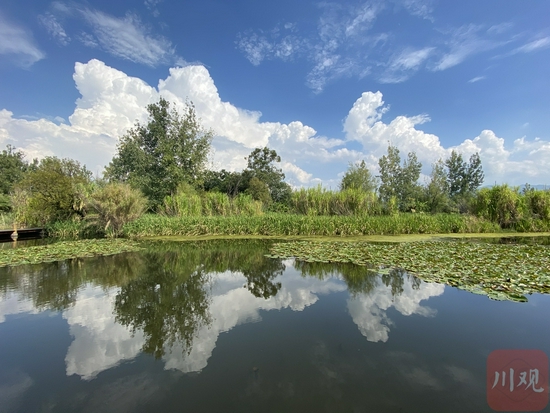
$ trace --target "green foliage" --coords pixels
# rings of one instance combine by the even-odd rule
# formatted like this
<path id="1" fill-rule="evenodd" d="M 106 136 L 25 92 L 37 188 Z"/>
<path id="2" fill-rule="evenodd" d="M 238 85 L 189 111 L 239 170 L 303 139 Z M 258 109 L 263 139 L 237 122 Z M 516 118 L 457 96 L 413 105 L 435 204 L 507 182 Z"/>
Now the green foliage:
<path id="1" fill-rule="evenodd" d="M 8 194 L 12 191 L 14 184 L 21 180 L 27 168 L 27 164 L 24 160 L 24 155 L 21 151 L 16 151 L 14 147 L 7 144 L 7 148 L 0 153 L 0 194 Z"/>
<path id="2" fill-rule="evenodd" d="M 290 186 L 284 182 L 285 176 L 281 169 L 276 167 L 274 163 L 280 163 L 281 159 L 274 150 L 265 147 L 261 149 L 256 147 L 247 158 L 248 163 L 245 172 L 248 172 L 250 178 L 255 177 L 268 186 L 272 201 L 276 202 L 284 203 L 289 201 L 292 192 Z"/>
<path id="3" fill-rule="evenodd" d="M 315 188 L 302 188 L 292 193 L 290 205 L 295 213 L 306 215 L 366 215 L 379 213 L 379 205 L 376 196 L 373 192 L 366 192 L 361 189 L 347 189 L 340 191 L 332 191 L 319 186 Z"/>
<path id="4" fill-rule="evenodd" d="M 521 193 L 517 187 L 510 187 L 505 184 L 503 185 L 497 185 L 490 188 L 483 188 L 476 193 L 471 203 L 471 207 L 474 213 L 479 216 L 497 223 L 503 228 L 510 228 L 519 231 L 548 231 L 550 228 L 550 191 L 539 191 L 528 187 Z"/>
<path id="5" fill-rule="evenodd" d="M 418 160 L 414 152 L 409 152 L 407 158 L 401 166 L 401 160 L 398 149 L 390 144 L 388 147 L 388 154 L 379 159 L 379 178 L 381 183 L 379 187 L 380 200 L 385 204 L 389 204 L 394 196 L 397 201 L 398 207 L 400 211 L 408 211 L 415 210 L 419 208 L 418 202 L 421 196 L 421 188 L 418 182 L 422 165 Z"/>
<path id="6" fill-rule="evenodd" d="M 365 192 L 374 192 L 376 189 L 376 180 L 374 176 L 369 171 L 364 160 L 362 160 L 360 164 L 350 164 L 349 168 L 344 175 L 340 184 L 340 190 L 353 189 L 357 189 L 361 190 Z"/>
<path id="7" fill-rule="evenodd" d="M 213 132 L 204 130 L 196 116 L 194 106 L 188 103 L 185 107 L 181 116 L 175 109 L 170 110 L 170 103 L 161 97 L 158 103 L 147 106 L 149 120 L 146 126 L 138 124 L 120 139 L 117 149 L 117 153 L 105 171 L 105 175 L 108 179 L 127 182 L 134 187 L 140 189 L 148 198 L 153 206 L 161 205 L 165 197 L 175 193 L 179 183 L 184 182 L 198 185 L 203 178 Z"/>
<path id="8" fill-rule="evenodd" d="M 258 216 L 263 214 L 264 205 L 261 200 L 256 200 L 249 195 L 245 194 L 239 194 L 231 200 L 232 202 L 232 214 L 235 215 Z"/>
<path id="9" fill-rule="evenodd" d="M 46 223 L 44 227 L 49 238 L 64 240 L 75 240 L 95 237 L 104 234 L 96 234 L 96 228 L 90 226 L 86 221 L 77 219 L 71 219 L 69 220 L 58 221 Z"/>
<path id="10" fill-rule="evenodd" d="M 497 223 L 503 228 L 511 228 L 522 219 L 525 211 L 525 207 L 524 200 L 521 196 L 517 187 L 510 187 L 505 184 L 503 185 L 497 185 L 490 188 L 483 188 L 477 192 L 476 196 L 473 202 L 474 213 L 479 216 Z"/>
<path id="11" fill-rule="evenodd" d="M 165 197 L 164 204 L 160 209 L 160 213 L 172 216 L 200 216 L 202 213 L 202 202 L 200 197 L 192 186 L 186 183 L 180 183 L 175 194 Z"/>
<path id="12" fill-rule="evenodd" d="M 91 189 L 91 172 L 87 170 L 85 166 L 81 166 L 79 162 L 69 159 L 61 159 L 54 157 L 43 158 L 36 168 L 25 173 L 22 180 L 16 184 L 12 200 L 17 222 L 29 225 L 41 225 L 60 220 L 77 219 L 85 216 L 85 201 Z"/>
<path id="13" fill-rule="evenodd" d="M 98 226 L 100 230 L 110 237 L 118 237 L 122 230 L 123 226 L 127 223 L 140 217 L 146 209 L 147 201 L 143 194 L 138 190 L 131 188 L 129 184 L 114 182 L 98 187 L 91 195 L 88 202 L 89 215 L 86 218 Z"/>
<path id="14" fill-rule="evenodd" d="M 428 211 L 432 213 L 449 212 L 449 190 L 447 176 L 445 169 L 445 165 L 441 159 L 432 166 L 432 171 L 429 182 L 425 188 L 425 199 L 427 212 Z"/>
<path id="15" fill-rule="evenodd" d="M 11 211 L 12 208 L 10 196 L 6 194 L 0 194 L 0 213 L 4 212 L 8 212 Z"/>
<path id="16" fill-rule="evenodd" d="M 246 192 L 251 176 L 250 172 L 246 170 L 242 172 L 230 172 L 223 169 L 220 171 L 206 171 L 203 185 L 203 189 L 208 192 L 221 192 L 233 197 L 240 193 Z"/>
<path id="17" fill-rule="evenodd" d="M 526 200 L 525 202 L 528 208 L 532 218 L 537 219 L 546 220 L 550 220 L 550 191 L 546 190 L 545 191 L 529 188 L 524 191 L 524 195 Z"/>
<path id="18" fill-rule="evenodd" d="M 269 213 L 269 214 L 253 216 L 169 217 L 148 214 L 124 226 L 124 235 L 131 237 L 172 236 L 228 235 L 298 236 L 318 235 L 323 236 L 391 235 L 408 234 L 467 233 L 495 232 L 500 230 L 499 226 L 488 221 L 471 216 L 455 214 L 402 214 L 391 216 L 313 216 Z"/>
<path id="19" fill-rule="evenodd" d="M 188 184 L 182 184 L 174 195 L 166 197 L 164 201 L 164 205 L 161 211 L 165 215 L 183 217 L 214 216 L 247 215 L 259 215 L 263 213 L 263 206 L 261 201 L 254 200 L 250 195 L 241 193 L 234 197 L 229 197 L 227 194 L 218 192 L 206 192 L 200 195 Z"/>
<path id="20" fill-rule="evenodd" d="M 241 172 L 230 172 L 223 169 L 220 171 L 207 171 L 204 185 L 203 186 L 205 191 L 210 192 L 219 192 L 224 193 L 231 197 L 234 197 L 241 193 L 244 193 L 249 188 L 249 184 L 252 177 L 252 173 L 246 169 Z"/>
<path id="21" fill-rule="evenodd" d="M 20 181 L 27 170 L 36 168 L 37 160 L 35 160 L 30 166 L 24 159 L 24 155 L 22 152 L 18 151 L 11 145 L 7 145 L 7 148 L 0 153 L 0 211 L 9 212 L 12 208 L 10 197 L 14 189 L 15 184 Z"/>
<path id="22" fill-rule="evenodd" d="M 252 196 L 252 198 L 263 203 L 267 207 L 272 201 L 268 185 L 260 180 L 255 176 L 250 180 L 248 190 L 247 188 L 246 193 Z"/>
<path id="23" fill-rule="evenodd" d="M 462 155 L 453 150 L 450 157 L 445 162 L 447 169 L 447 177 L 448 181 L 449 195 L 453 198 L 457 195 L 463 196 L 468 193 L 472 193 L 480 187 L 484 179 L 484 174 L 482 168 L 481 160 L 478 153 L 476 153 L 470 157 L 469 163 L 466 163 L 463 159 Z"/>
<path id="24" fill-rule="evenodd" d="M 0 267 L 7 266 L 11 266 L 59 261 L 70 259 L 114 254 L 131 251 L 136 251 L 140 249 L 139 245 L 135 241 L 127 240 L 80 240 L 78 241 L 66 241 L 43 245 L 4 250 L 0 252 Z"/>
<path id="25" fill-rule="evenodd" d="M 0 229 L 12 229 L 13 227 L 14 218 L 14 214 L 9 212 L 0 212 Z"/>

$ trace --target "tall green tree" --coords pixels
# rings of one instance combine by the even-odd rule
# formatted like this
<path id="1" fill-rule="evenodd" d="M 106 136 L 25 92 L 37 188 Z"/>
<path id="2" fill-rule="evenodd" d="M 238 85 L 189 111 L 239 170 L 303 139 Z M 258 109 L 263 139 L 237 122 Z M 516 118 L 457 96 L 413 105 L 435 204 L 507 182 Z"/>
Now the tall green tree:
<path id="1" fill-rule="evenodd" d="M 382 201 L 387 205 L 391 203 L 393 199 L 397 200 L 399 210 L 406 211 L 415 207 L 419 199 L 421 192 L 421 188 L 418 182 L 422 165 L 418 160 L 415 152 L 410 152 L 402 166 L 398 148 L 390 144 L 388 147 L 388 154 L 379 159 L 379 173 L 378 178 L 380 179 L 379 194 Z"/>
<path id="2" fill-rule="evenodd" d="M 453 197 L 458 194 L 461 194 L 465 193 L 468 187 L 467 176 L 467 163 L 463 159 L 462 154 L 460 154 L 453 149 L 449 158 L 445 162 L 447 169 L 447 175 L 449 191 L 449 195 Z"/>
<path id="3" fill-rule="evenodd" d="M 470 157 L 468 166 L 467 171 L 468 189 L 471 193 L 475 191 L 483 184 L 484 178 L 484 174 L 481 161 L 479 154 L 477 152 Z"/>
<path id="4" fill-rule="evenodd" d="M 393 197 L 397 198 L 399 185 L 400 185 L 401 165 L 401 160 L 398 149 L 395 146 L 389 145 L 387 155 L 382 156 L 379 160 L 379 173 L 378 177 L 380 181 L 379 192 L 380 198 L 382 202 L 387 204 Z"/>
<path id="5" fill-rule="evenodd" d="M 241 193 L 245 192 L 248 188 L 251 176 L 249 171 L 233 172 L 223 169 L 220 171 L 206 171 L 203 186 L 204 191 L 212 191 L 226 193 L 229 197 L 234 197 Z"/>
<path id="6" fill-rule="evenodd" d="M 478 153 L 473 154 L 470 158 L 468 163 L 463 159 L 462 155 L 453 150 L 450 156 L 445 162 L 445 166 L 447 167 L 447 171 L 449 194 L 452 198 L 458 195 L 464 196 L 468 193 L 472 193 L 480 187 L 484 179 L 484 175 L 481 160 Z"/>
<path id="7" fill-rule="evenodd" d="M 416 153 L 412 152 L 409 152 L 406 160 L 405 160 L 401 170 L 399 193 L 399 201 L 401 210 L 406 211 L 416 209 L 421 196 L 422 189 L 418 182 L 420 175 L 422 164 L 418 161 Z"/>
<path id="8" fill-rule="evenodd" d="M 213 132 L 202 127 L 196 115 L 194 106 L 187 102 L 181 115 L 176 109 L 170 107 L 170 103 L 162 97 L 158 103 L 148 105 L 149 118 L 146 125 L 137 124 L 122 137 L 117 147 L 117 153 L 105 171 L 105 176 L 110 180 L 127 182 L 134 187 L 141 190 L 148 198 L 153 206 L 161 205 L 164 197 L 175 192 L 179 183 L 187 182 L 195 186 L 200 185 L 205 171 Z"/>
<path id="9" fill-rule="evenodd" d="M 447 175 L 444 162 L 440 159 L 432 166 L 432 171 L 430 176 L 430 180 L 425 188 L 425 199 L 427 210 L 433 213 L 442 212 L 446 212 L 449 206 L 449 193 Z"/>
<path id="10" fill-rule="evenodd" d="M 350 164 L 347 171 L 344 175 L 340 184 L 340 190 L 353 189 L 357 189 L 361 190 L 365 192 L 374 192 L 376 188 L 376 178 L 374 177 L 366 166 L 366 164 L 363 159 L 360 164 Z"/>
<path id="11" fill-rule="evenodd" d="M 268 186 L 271 197 L 274 202 L 286 202 L 290 199 L 291 189 L 289 185 L 284 181 L 285 176 L 281 169 L 276 166 L 276 163 L 280 163 L 281 159 L 275 150 L 264 147 L 264 148 L 255 148 L 247 158 L 247 167 L 244 173 L 248 173 L 251 180 L 254 176 Z"/>

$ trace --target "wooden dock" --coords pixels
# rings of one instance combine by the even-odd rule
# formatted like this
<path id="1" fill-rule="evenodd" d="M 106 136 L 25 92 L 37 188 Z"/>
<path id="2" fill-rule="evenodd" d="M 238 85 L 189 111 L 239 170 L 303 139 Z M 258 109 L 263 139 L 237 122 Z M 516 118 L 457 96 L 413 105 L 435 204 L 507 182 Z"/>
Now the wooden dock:
<path id="1" fill-rule="evenodd" d="M 17 239 L 20 240 L 25 239 L 42 238 L 44 235 L 44 228 L 21 228 L 17 230 Z M 8 230 L 0 230 L 0 242 L 5 241 L 12 241 L 12 235 L 14 232 L 13 228 Z"/>

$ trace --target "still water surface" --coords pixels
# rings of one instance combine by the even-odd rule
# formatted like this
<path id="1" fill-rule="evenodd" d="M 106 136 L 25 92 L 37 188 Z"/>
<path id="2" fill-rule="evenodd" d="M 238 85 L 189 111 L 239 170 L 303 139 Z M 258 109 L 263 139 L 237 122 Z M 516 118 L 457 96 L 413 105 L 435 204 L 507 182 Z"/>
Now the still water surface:
<path id="1" fill-rule="evenodd" d="M 370 275 L 362 267 L 305 263 L 263 257 L 271 241 L 152 242 L 144 252 L 0 269 L 0 412 L 451 412 L 491 412 L 486 401 L 486 358 L 494 349 L 538 349 L 550 354 L 550 296 L 532 295 L 527 303 L 500 302 L 438 284 L 428 284 L 397 270 L 389 275 Z"/>

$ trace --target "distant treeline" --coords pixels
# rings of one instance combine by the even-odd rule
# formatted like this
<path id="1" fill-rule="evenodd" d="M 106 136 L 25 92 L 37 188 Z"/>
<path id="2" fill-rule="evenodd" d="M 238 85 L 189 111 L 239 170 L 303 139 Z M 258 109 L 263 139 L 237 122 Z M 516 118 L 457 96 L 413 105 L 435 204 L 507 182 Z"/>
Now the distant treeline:
<path id="1" fill-rule="evenodd" d="M 145 126 L 138 123 L 120 139 L 115 156 L 105 170 L 103 179 L 93 179 L 91 172 L 74 160 L 52 157 L 27 162 L 22 153 L 9 145 L 0 155 L 0 210 L 8 214 L 16 225 L 51 225 L 56 222 L 69 221 L 93 234 L 116 236 L 123 234 L 123 226 L 146 212 L 178 217 L 231 216 L 257 216 L 270 213 L 315 216 L 389 216 L 401 213 L 450 214 L 469 214 L 497 224 L 502 228 L 521 230 L 544 230 L 550 220 L 550 191 L 533 189 L 527 184 L 523 189 L 502 185 L 480 189 L 484 179 L 482 164 L 479 154 L 472 155 L 467 161 L 454 150 L 447 159 L 442 159 L 433 164 L 429 179 L 424 183 L 419 182 L 422 165 L 413 151 L 402 161 L 398 147 L 389 144 L 387 154 L 379 158 L 377 174 L 372 174 L 364 161 L 349 166 L 336 190 L 321 187 L 292 190 L 278 164 L 282 161 L 276 151 L 266 147 L 254 149 L 247 158 L 247 167 L 241 172 L 208 170 L 207 163 L 213 132 L 202 127 L 190 102 L 180 114 L 162 97 L 159 102 L 148 106 L 149 119 Z"/>

